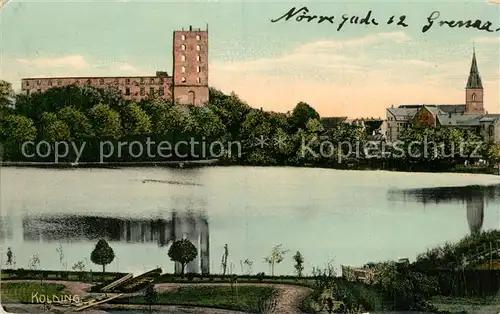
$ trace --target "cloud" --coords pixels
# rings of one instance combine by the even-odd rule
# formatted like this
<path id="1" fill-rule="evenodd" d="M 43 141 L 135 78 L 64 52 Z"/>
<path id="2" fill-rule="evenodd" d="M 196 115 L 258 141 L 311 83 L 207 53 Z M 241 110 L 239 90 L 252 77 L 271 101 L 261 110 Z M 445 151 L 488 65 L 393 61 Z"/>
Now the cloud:
<path id="1" fill-rule="evenodd" d="M 323 115 L 345 115 L 356 118 L 361 115 L 378 116 L 385 114 L 385 108 L 391 104 L 412 103 L 464 103 L 463 90 L 470 67 L 470 56 L 465 57 L 451 54 L 439 55 L 425 50 L 425 46 L 418 44 L 404 32 L 391 32 L 344 40 L 337 39 L 312 42 L 299 46 L 280 56 L 248 61 L 226 62 L 215 62 L 210 64 L 211 84 L 227 92 L 235 91 L 252 106 L 278 111 L 289 111 L 299 101 L 307 101 Z M 498 61 L 497 50 L 486 49 L 481 51 L 478 61 L 486 90 L 486 103 L 490 112 L 500 111 L 498 81 L 492 79 L 498 66 Z M 489 38 L 479 40 L 483 42 L 491 42 Z M 456 51 L 456 46 L 450 47 L 450 51 Z"/>
<path id="2" fill-rule="evenodd" d="M 473 40 L 475 41 L 473 42 L 478 43 L 493 43 L 500 44 L 500 37 L 480 37 Z M 499 2 L 500 4 L 500 0 L 498 0 Z"/>
<path id="3" fill-rule="evenodd" d="M 237 73 L 245 75 L 252 75 L 256 74 L 271 77 L 288 77 L 292 79 L 301 80 L 305 78 L 322 81 L 329 80 L 348 80 L 347 75 L 353 79 L 374 63 L 369 49 L 378 44 L 400 44 L 412 40 L 403 32 L 373 34 L 369 36 L 345 40 L 325 40 L 308 43 L 300 46 L 288 53 L 275 58 L 265 58 L 256 60 L 236 62 L 216 62 L 210 65 L 213 72 L 228 73 Z M 432 66 L 422 61 L 414 60 L 404 60 L 402 65 L 411 66 Z M 398 62 L 393 60 L 390 62 Z"/>
<path id="4" fill-rule="evenodd" d="M 73 56 L 69 56 L 60 58 L 47 58 L 25 59 L 18 59 L 16 60 L 19 64 L 32 67 L 41 68 L 46 68 L 51 67 L 58 68 L 62 67 L 69 68 L 81 69 L 85 69 L 89 67 L 89 65 L 82 56 L 77 55 Z"/>
<path id="5" fill-rule="evenodd" d="M 151 75 L 155 74 L 145 68 L 139 67 L 127 62 L 107 60 L 108 59 L 98 60 L 92 60 L 81 55 L 73 55 L 69 56 L 64 56 L 56 58 L 43 57 L 31 58 L 16 58 L 12 59 L 4 56 L 0 56 L 2 61 L 1 65 L 3 78 L 13 83 L 14 89 L 19 89 L 21 78 L 30 77 L 55 77 L 78 76 L 120 76 Z"/>

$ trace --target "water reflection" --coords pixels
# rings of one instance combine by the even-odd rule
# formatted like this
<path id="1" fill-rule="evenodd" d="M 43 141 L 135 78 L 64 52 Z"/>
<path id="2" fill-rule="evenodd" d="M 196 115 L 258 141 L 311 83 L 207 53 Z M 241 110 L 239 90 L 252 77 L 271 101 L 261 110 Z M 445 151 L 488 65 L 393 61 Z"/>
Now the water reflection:
<path id="1" fill-rule="evenodd" d="M 166 247 L 174 241 L 185 238 L 190 240 L 196 247 L 198 251 L 197 259 L 186 265 L 186 272 L 199 273 L 209 273 L 210 258 L 209 249 L 209 224 L 206 215 L 189 212 L 172 212 L 170 219 L 159 218 L 153 219 L 132 219 L 96 216 L 74 215 L 45 215 L 27 216 L 22 219 L 23 239 L 27 242 L 57 242 L 62 240 L 71 242 L 84 241 L 94 242 L 102 238 L 108 241 L 131 243 L 157 243 L 159 247 Z M 181 268 L 180 263 L 175 263 L 175 272 L 180 274 Z"/>
<path id="2" fill-rule="evenodd" d="M 2 242 L 8 239 L 12 239 L 13 235 L 13 231 L 12 224 L 8 219 L 8 218 L 0 216 L 0 241 L 2 241 Z"/>
<path id="3" fill-rule="evenodd" d="M 471 234 L 476 234 L 482 231 L 484 220 L 484 211 L 485 203 L 500 200 L 500 185 L 480 186 L 475 186 L 447 187 L 412 189 L 402 190 L 390 190 L 388 198 L 392 201 L 402 199 L 406 202 L 409 201 L 414 201 L 425 204 L 433 203 L 437 204 L 444 203 L 461 202 L 466 203 L 466 216 Z"/>

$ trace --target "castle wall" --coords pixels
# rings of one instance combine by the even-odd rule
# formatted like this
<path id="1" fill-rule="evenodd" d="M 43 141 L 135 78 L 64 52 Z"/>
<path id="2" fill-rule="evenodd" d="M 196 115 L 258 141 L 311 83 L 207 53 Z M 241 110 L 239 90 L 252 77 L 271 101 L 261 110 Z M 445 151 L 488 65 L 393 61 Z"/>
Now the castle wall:
<path id="1" fill-rule="evenodd" d="M 32 78 L 22 79 L 22 90 L 29 94 L 40 92 L 44 92 L 53 87 L 61 87 L 70 85 L 83 86 L 92 86 L 98 88 L 115 88 L 121 91 L 123 97 L 127 100 L 139 100 L 147 98 L 151 96 L 158 96 L 164 99 L 171 99 L 172 95 L 171 96 L 172 77 L 144 76 L 139 77 L 70 77 L 48 78 Z"/>

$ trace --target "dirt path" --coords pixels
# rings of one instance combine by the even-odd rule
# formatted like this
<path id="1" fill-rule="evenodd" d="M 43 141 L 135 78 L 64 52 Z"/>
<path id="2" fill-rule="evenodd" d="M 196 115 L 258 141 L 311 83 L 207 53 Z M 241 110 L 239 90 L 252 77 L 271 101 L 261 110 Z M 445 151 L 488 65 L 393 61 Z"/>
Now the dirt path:
<path id="1" fill-rule="evenodd" d="M 48 280 L 44 280 L 43 283 L 56 284 L 60 284 L 66 286 L 67 292 L 71 295 L 78 296 L 81 300 L 88 295 L 89 291 L 93 284 L 89 283 L 77 282 L 70 281 Z M 40 280 L 2 280 L 1 283 L 40 283 Z"/>
<path id="2" fill-rule="evenodd" d="M 294 285 L 259 283 L 242 283 L 234 285 L 241 286 L 257 286 L 272 287 L 279 290 L 279 295 L 277 299 L 276 312 L 277 313 L 297 314 L 302 313 L 299 308 L 302 302 L 312 290 L 305 287 Z M 224 283 L 191 283 L 193 284 L 185 283 L 167 283 L 163 284 L 156 284 L 155 289 L 159 292 L 165 292 L 172 291 L 180 287 L 191 286 L 229 286 L 232 284 Z"/>

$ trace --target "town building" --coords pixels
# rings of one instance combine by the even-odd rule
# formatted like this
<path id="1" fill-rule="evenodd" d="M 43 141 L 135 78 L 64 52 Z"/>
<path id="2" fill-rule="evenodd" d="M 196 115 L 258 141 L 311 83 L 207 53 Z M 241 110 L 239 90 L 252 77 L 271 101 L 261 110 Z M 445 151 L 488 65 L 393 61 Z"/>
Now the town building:
<path id="1" fill-rule="evenodd" d="M 99 88 L 117 88 L 126 100 L 140 100 L 155 96 L 168 100 L 174 100 L 181 104 L 203 106 L 209 99 L 209 91 L 208 80 L 209 76 L 208 63 L 208 28 L 204 30 L 190 26 L 188 30 L 173 31 L 173 54 L 172 75 L 169 76 L 167 72 L 157 71 L 155 75 L 151 76 L 100 77 L 59 77 L 37 78 L 22 78 L 21 85 L 21 90 L 27 94 L 43 92 L 51 88 L 72 85 L 83 86 L 88 85 Z"/>
<path id="2" fill-rule="evenodd" d="M 392 106 L 386 110 L 387 116 L 387 139 L 390 141 L 398 141 L 402 132 L 409 128 L 426 126 L 437 127 L 455 127 L 470 130 L 483 137 L 486 142 L 500 143 L 500 114 L 488 114 L 484 108 L 484 91 L 477 63 L 475 51 L 473 53 L 470 71 L 465 90 L 465 104 L 417 105 L 401 105 L 397 107 Z"/>

